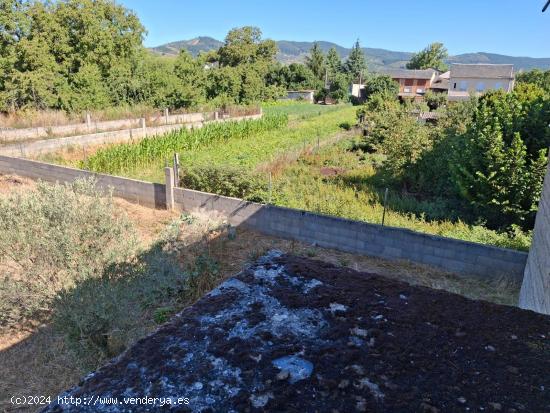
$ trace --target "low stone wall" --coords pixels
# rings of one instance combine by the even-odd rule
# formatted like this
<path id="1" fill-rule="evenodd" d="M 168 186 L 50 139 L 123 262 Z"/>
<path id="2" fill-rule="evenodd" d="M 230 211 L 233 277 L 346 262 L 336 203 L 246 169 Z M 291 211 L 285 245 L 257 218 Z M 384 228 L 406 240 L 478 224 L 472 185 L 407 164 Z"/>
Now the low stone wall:
<path id="1" fill-rule="evenodd" d="M 503 277 L 515 280 L 522 280 L 527 257 L 527 253 L 415 232 L 410 230 L 367 223 L 286 208 L 249 202 L 238 199 L 181 188 L 173 188 L 173 174 L 170 168 L 166 171 L 168 186 L 90 172 L 18 158 L 0 156 L 0 172 L 53 182 L 69 182 L 78 177 L 96 176 L 100 188 L 112 187 L 115 195 L 133 202 L 156 207 L 173 207 L 183 210 L 203 209 L 209 211 L 216 211 L 226 215 L 233 225 L 242 225 L 268 235 L 297 240 L 343 251 L 391 259 L 403 259 L 440 268 L 446 271 L 495 279 Z"/>
<path id="2" fill-rule="evenodd" d="M 147 127 L 141 127 L 129 129 L 105 132 L 42 140 L 27 143 L 23 143 L 0 146 L 0 155 L 27 157 L 55 151 L 65 147 L 76 146 L 84 146 L 118 143 L 141 139 L 147 136 L 151 136 L 160 135 L 174 130 L 178 130 L 182 128 L 201 128 L 207 121 L 188 122 L 193 117 L 188 117 L 187 123 L 171 124 L 159 126 Z M 215 120 L 210 122 L 238 121 L 245 119 L 256 119 L 261 118 L 261 114 L 237 117 Z M 173 115 L 176 116 L 184 116 L 182 115 Z"/>

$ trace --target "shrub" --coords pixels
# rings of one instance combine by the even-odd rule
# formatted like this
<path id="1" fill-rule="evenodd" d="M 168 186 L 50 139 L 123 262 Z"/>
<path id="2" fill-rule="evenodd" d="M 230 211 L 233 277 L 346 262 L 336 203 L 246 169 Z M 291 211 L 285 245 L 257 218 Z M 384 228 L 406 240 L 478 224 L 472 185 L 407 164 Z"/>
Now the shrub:
<path id="1" fill-rule="evenodd" d="M 268 195 L 268 184 L 266 179 L 260 175 L 253 173 L 242 167 L 230 165 L 204 165 L 202 166 L 197 166 L 185 171 L 185 172 L 180 184 L 184 187 L 201 191 L 239 198 L 257 202 L 263 202 L 267 201 Z"/>
<path id="2" fill-rule="evenodd" d="M 54 323 L 56 327 L 65 334 L 71 347 L 79 354 L 79 359 L 87 369 L 93 369 L 103 361 L 118 354 L 138 339 L 149 333 L 160 323 L 166 322 L 171 316 L 215 287 L 222 276 L 217 263 L 210 255 L 212 240 L 228 233 L 229 226 L 224 221 L 208 216 L 194 215 L 183 215 L 167 226 L 157 241 L 148 249 L 139 253 L 132 261 L 110 265 L 103 272 L 101 278 L 89 278 L 62 292 L 55 301 Z"/>
<path id="3" fill-rule="evenodd" d="M 12 193 L 0 200 L 0 269 L 2 273 L 0 280 L 0 326 L 12 326 L 23 321 L 48 315 L 52 301 L 59 291 L 70 288 L 80 281 L 100 276 L 106 266 L 128 259 L 134 251 L 136 244 L 135 233 L 126 217 L 116 213 L 110 194 L 103 194 L 96 190 L 92 180 L 78 180 L 73 183 L 64 185 L 39 183 L 34 191 Z"/>

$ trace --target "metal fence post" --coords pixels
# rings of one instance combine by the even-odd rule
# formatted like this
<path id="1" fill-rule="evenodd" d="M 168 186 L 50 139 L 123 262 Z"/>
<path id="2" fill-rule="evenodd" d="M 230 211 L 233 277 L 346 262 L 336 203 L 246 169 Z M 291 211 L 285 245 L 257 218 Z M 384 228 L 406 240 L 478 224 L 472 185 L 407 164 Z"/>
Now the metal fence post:
<path id="1" fill-rule="evenodd" d="M 388 189 L 387 187 L 385 190 L 384 199 L 383 213 L 382 220 L 382 224 L 380 225 L 384 226 L 385 221 L 385 217 L 387 205 Z"/>
<path id="2" fill-rule="evenodd" d="M 174 160 L 173 165 L 174 171 L 175 187 L 178 187 L 179 183 L 179 155 L 178 153 L 174 153 Z"/>

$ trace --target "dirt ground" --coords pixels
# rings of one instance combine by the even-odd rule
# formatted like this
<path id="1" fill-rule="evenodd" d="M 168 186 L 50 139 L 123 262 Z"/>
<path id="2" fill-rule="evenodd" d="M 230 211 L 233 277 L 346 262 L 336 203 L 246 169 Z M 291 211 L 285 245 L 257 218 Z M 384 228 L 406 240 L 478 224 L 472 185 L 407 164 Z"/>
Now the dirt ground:
<path id="1" fill-rule="evenodd" d="M 198 412 L 378 412 L 382 413 L 496 411 L 541 413 L 550 411 L 550 341 L 550 317 L 517 308 L 470 300 L 455 294 L 416 286 L 370 273 L 363 273 L 322 262 L 272 251 L 235 277 L 227 281 L 115 360 L 89 376 L 66 394 L 84 400 L 97 400 L 92 407 L 56 402 L 45 412 L 125 412 L 130 407 L 122 402 L 124 397 L 186 399 L 175 410 Z M 168 407 L 150 402 L 146 411 L 167 411 Z M 120 403 L 105 402 L 105 397 L 116 398 Z"/>
<path id="2" fill-rule="evenodd" d="M 220 270 L 219 282 L 237 273 L 246 265 L 272 249 L 357 270 L 378 274 L 410 283 L 454 292 L 476 299 L 482 299 L 500 303 L 515 305 L 520 286 L 501 281 L 489 282 L 444 272 L 425 266 L 402 261 L 391 261 L 319 248 L 307 244 L 270 237 L 238 227 L 235 236 L 228 239 L 225 233 L 211 239 L 208 246 L 210 255 L 217 261 Z M 85 372 L 79 369 L 75 354 L 66 345 L 63 338 L 50 325 L 37 325 L 13 331 L 0 332 L 0 403 L 0 411 L 35 411 L 31 408 L 14 410 L 8 399 L 13 395 L 53 395 L 75 384 Z M 179 217 L 180 213 L 151 209 L 116 198 L 116 205 L 134 222 L 144 245 L 151 244 L 171 221 Z M 0 196 L 11 191 L 30 190 L 34 185 L 33 181 L 15 176 L 0 176 Z M 205 216 L 201 211 L 194 214 Z"/>

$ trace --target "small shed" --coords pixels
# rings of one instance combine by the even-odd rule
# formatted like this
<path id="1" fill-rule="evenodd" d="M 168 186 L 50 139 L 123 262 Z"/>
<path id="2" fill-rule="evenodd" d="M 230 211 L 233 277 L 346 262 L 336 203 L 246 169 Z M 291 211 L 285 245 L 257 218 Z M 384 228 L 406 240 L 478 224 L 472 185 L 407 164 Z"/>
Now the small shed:
<path id="1" fill-rule="evenodd" d="M 300 100 L 307 101 L 311 103 L 315 102 L 314 101 L 314 96 L 315 90 L 288 90 L 287 93 L 286 99 L 291 100 Z"/>

